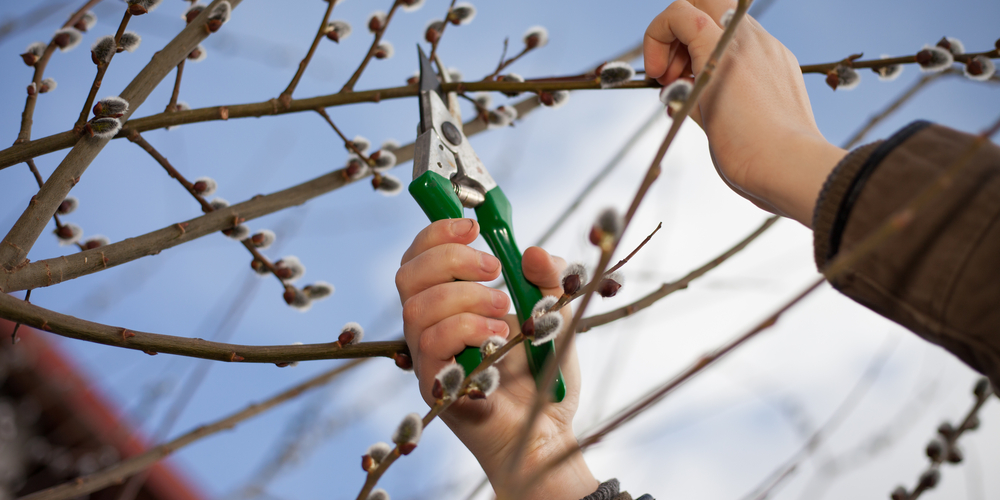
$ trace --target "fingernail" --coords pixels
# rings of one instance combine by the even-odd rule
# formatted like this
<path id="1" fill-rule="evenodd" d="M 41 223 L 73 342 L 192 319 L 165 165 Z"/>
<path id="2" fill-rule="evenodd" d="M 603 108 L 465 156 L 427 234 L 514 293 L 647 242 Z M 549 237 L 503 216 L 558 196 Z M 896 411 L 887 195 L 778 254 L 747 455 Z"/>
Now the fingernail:
<path id="1" fill-rule="evenodd" d="M 493 306 L 499 309 L 509 309 L 509 300 L 506 294 L 498 290 L 491 290 L 492 296 L 491 298 Z"/>
<path id="2" fill-rule="evenodd" d="M 487 319 L 487 327 L 491 333 L 496 334 L 501 334 L 506 332 L 507 326 L 506 322 L 501 320 L 493 319 Z"/>
<path id="3" fill-rule="evenodd" d="M 489 273 L 495 272 L 500 265 L 499 260 L 495 257 L 491 255 L 487 254 L 483 252 L 478 252 L 478 256 L 479 264 L 482 270 Z"/>
<path id="4" fill-rule="evenodd" d="M 473 226 L 473 221 L 470 219 L 457 219 L 452 221 L 451 225 L 451 229 L 454 235 L 459 236 L 466 235 L 472 230 Z"/>

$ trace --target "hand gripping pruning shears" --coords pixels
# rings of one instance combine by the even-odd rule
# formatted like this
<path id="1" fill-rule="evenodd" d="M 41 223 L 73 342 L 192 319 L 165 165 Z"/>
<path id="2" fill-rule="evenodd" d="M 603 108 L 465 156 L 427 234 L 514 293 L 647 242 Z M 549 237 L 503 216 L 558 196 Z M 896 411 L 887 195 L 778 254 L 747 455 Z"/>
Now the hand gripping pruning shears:
<path id="1" fill-rule="evenodd" d="M 413 180 L 409 186 L 409 192 L 432 221 L 450 218 L 462 218 L 465 207 L 474 209 L 483 235 L 494 254 L 502 263 L 502 273 L 515 306 L 519 323 L 523 323 L 530 315 L 533 307 L 542 297 L 540 290 L 525 279 L 522 269 L 522 256 L 513 236 L 511 205 L 476 154 L 464 133 L 455 95 L 447 96 L 443 93 L 441 83 L 428 58 L 418 45 L 420 64 L 419 93 L 420 120 L 414 153 Z M 539 346 L 532 346 L 529 340 L 524 342 L 530 369 L 538 384 L 546 360 L 554 354 L 554 343 L 550 341 Z M 481 363 L 482 358 L 478 348 L 469 347 L 455 357 L 468 374 Z M 553 397 L 556 402 L 563 400 L 566 390 L 560 371 L 553 389 Z"/>

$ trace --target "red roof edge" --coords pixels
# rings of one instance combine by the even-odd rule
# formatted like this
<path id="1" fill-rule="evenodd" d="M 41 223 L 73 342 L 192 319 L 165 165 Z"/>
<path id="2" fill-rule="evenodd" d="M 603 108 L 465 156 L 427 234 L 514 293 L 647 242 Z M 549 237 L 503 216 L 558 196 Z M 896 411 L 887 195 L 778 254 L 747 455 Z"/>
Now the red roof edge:
<path id="1" fill-rule="evenodd" d="M 48 334 L 23 325 L 18 331 L 19 343 L 12 348 L 24 350 L 31 360 L 37 373 L 48 383 L 60 385 L 70 390 L 65 391 L 65 404 L 104 442 L 115 447 L 123 458 L 138 455 L 148 448 L 144 438 L 132 429 L 129 423 L 119 416 L 119 411 L 105 398 L 71 359 L 67 356 L 51 341 L 45 338 Z M 203 496 L 195 486 L 174 467 L 161 461 L 150 467 L 145 487 L 158 498 L 166 500 L 204 500 Z M 0 318 L 0 342 L 8 342 L 15 323 Z"/>

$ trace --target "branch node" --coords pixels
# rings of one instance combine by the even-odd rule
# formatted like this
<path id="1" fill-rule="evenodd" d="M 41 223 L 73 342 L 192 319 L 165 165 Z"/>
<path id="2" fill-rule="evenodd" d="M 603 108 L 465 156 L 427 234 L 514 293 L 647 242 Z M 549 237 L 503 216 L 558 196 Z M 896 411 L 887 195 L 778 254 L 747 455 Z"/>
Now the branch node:
<path id="1" fill-rule="evenodd" d="M 127 329 L 123 329 L 122 332 L 122 336 L 123 342 L 126 342 L 128 339 L 136 336 L 136 334 L 132 332 Z"/>
<path id="2" fill-rule="evenodd" d="M 174 225 L 180 230 L 180 234 L 183 235 L 186 233 L 186 227 L 190 224 L 187 222 L 181 222 Z"/>
<path id="3" fill-rule="evenodd" d="M 234 362 L 244 361 L 244 357 L 240 356 L 235 352 L 231 352 L 227 361 Z"/>
<path id="4" fill-rule="evenodd" d="M 229 110 L 228 106 L 220 106 L 218 111 L 220 119 L 224 121 L 228 120 L 229 116 Z"/>

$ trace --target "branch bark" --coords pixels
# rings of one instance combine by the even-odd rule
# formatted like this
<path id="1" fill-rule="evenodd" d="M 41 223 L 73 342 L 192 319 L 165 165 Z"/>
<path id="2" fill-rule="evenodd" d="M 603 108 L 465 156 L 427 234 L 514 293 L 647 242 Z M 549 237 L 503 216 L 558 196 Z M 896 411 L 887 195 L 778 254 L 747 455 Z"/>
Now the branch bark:
<path id="1" fill-rule="evenodd" d="M 0 294 L 0 317 L 63 336 L 111 346 L 143 351 L 149 354 L 163 353 L 228 362 L 263 363 L 285 363 L 295 361 L 381 357 L 393 358 L 397 353 L 409 352 L 404 341 L 366 342 L 353 345 L 342 346 L 336 342 L 324 344 L 257 346 L 240 345 L 206 341 L 201 339 L 172 336 L 145 332 L 96 323 L 59 313 L 28 303 L 6 294 Z"/>

